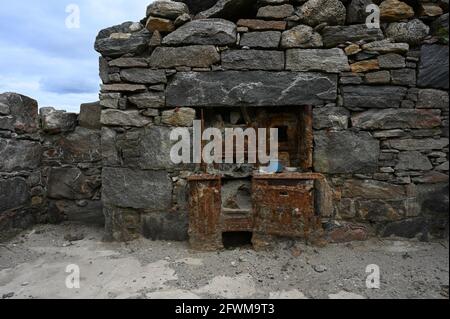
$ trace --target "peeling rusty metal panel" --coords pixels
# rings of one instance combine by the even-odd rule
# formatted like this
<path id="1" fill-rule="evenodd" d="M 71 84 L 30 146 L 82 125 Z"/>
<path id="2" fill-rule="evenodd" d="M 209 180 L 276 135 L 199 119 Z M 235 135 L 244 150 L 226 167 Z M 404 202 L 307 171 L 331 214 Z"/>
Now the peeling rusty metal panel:
<path id="1" fill-rule="evenodd" d="M 189 235 L 191 247 L 198 250 L 215 250 L 223 248 L 222 241 L 222 232 L 220 228 L 221 202 L 221 180 L 219 176 L 206 175 L 204 176 L 194 176 L 189 178 L 190 196 L 189 202 L 190 206 L 189 221 Z"/>
<path id="2" fill-rule="evenodd" d="M 315 215 L 315 193 L 314 180 L 321 176 L 314 174 L 279 174 L 281 175 L 263 176 L 254 177 L 253 190 L 254 218 L 254 231 L 261 235 L 270 235 L 288 237 L 303 238 L 308 239 L 316 230 L 320 228 L 320 217 Z"/>

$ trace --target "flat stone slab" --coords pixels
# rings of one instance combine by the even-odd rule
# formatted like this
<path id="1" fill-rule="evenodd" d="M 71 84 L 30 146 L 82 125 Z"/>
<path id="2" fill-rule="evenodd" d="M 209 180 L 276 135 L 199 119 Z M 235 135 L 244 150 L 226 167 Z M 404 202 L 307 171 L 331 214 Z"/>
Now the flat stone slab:
<path id="1" fill-rule="evenodd" d="M 335 100 L 337 96 L 337 76 L 316 73 L 288 72 L 244 71 L 226 71 L 224 72 L 183 72 L 177 73 L 168 85 L 166 93 L 166 104 L 170 107 L 185 106 L 189 107 L 220 106 L 296 106 L 322 104 L 326 101 Z"/>

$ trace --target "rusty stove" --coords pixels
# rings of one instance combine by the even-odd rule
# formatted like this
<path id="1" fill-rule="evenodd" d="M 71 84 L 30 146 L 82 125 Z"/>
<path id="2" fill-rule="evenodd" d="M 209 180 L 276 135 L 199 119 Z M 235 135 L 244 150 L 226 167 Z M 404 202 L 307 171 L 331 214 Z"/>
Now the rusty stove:
<path id="1" fill-rule="evenodd" d="M 228 127 L 279 128 L 279 157 L 285 167 L 298 167 L 298 173 L 258 174 L 258 165 L 225 164 L 209 167 L 202 165 L 202 173 L 189 178 L 190 213 L 189 218 L 189 237 L 192 248 L 200 250 L 217 250 L 223 248 L 223 234 L 246 232 L 252 234 L 252 243 L 255 250 L 269 245 L 274 237 L 286 237 L 308 239 L 321 233 L 321 220 L 315 208 L 317 198 L 316 194 L 318 182 L 324 179 L 323 175 L 312 172 L 313 131 L 312 124 L 312 107 L 282 107 L 274 110 L 265 108 L 241 108 L 240 113 L 232 109 L 200 109 L 199 114 L 205 127 L 224 128 Z"/>

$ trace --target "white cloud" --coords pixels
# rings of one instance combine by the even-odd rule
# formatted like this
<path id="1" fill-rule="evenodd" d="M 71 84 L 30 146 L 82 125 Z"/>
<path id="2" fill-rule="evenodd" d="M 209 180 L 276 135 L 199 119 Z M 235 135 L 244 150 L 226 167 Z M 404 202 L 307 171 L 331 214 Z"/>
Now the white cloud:
<path id="1" fill-rule="evenodd" d="M 0 93 L 8 91 L 17 92 L 31 97 L 38 100 L 40 106 L 50 106 L 71 111 L 79 111 L 79 104 L 97 100 L 99 79 L 98 72 L 98 55 L 93 48 L 96 35 L 101 29 L 127 21 L 140 21 L 145 15 L 146 7 L 152 0 L 136 0 L 132 1 L 118 0 L 73 0 L 66 3 L 59 0 L 49 0 L 42 2 L 31 0 L 23 0 L 2 3 L 2 9 L 0 13 Z M 65 7 L 71 3 L 77 4 L 80 8 L 80 29 L 67 29 L 65 25 L 66 14 Z"/>

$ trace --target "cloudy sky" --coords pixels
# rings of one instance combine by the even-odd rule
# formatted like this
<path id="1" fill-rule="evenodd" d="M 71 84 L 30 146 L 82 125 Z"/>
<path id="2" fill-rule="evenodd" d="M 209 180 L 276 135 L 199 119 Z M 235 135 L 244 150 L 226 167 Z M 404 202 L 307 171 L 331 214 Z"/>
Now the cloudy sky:
<path id="1" fill-rule="evenodd" d="M 146 6 L 153 0 L 71 0 L 67 1 L 55 0 L 17 0 L 5 1 L 0 8 L 0 93 L 7 92 L 17 92 L 35 98 L 39 103 L 40 107 L 48 106 L 78 112 L 80 103 L 95 101 L 98 99 L 99 84 L 98 67 L 98 54 L 93 48 L 95 38 L 99 30 L 114 25 L 127 21 L 139 21 L 145 16 Z M 70 28 L 66 27 L 66 21 L 73 24 L 77 19 L 71 19 L 73 11 L 66 12 L 72 4 L 77 5 L 80 11 L 80 23 L 79 28 Z"/>

